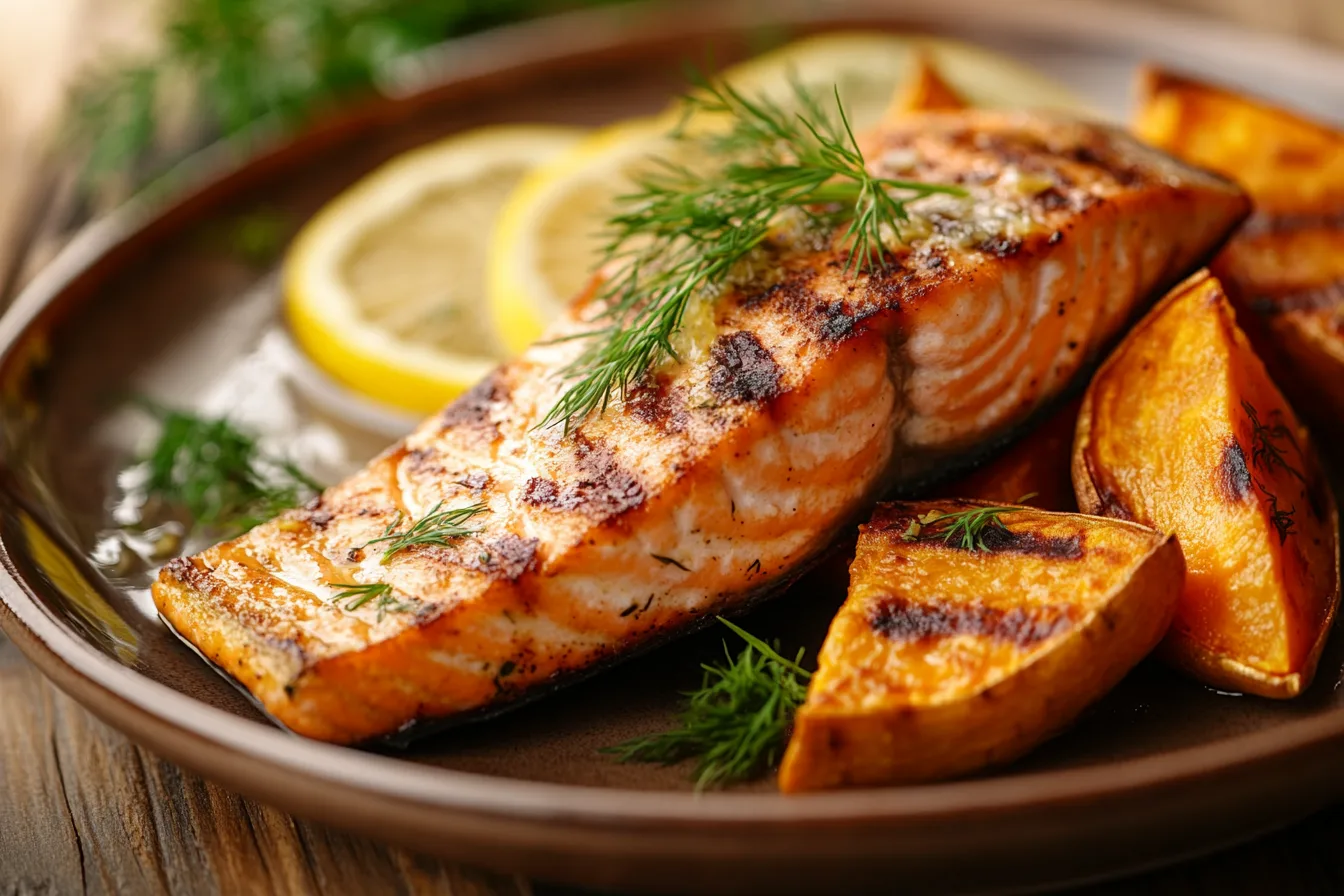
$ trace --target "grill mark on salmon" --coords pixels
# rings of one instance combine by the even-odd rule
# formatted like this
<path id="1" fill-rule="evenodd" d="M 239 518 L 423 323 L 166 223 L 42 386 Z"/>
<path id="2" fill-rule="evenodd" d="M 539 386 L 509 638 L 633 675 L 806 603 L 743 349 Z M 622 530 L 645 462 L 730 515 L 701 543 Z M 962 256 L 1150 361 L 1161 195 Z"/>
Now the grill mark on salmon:
<path id="1" fill-rule="evenodd" d="M 722 401 L 753 402 L 768 401 L 779 394 L 782 371 L 757 337 L 750 332 L 738 331 L 717 338 L 709 351 L 712 365 L 709 381 L 710 390 Z"/>
<path id="2" fill-rule="evenodd" d="M 491 482 L 491 477 L 485 471 L 479 470 L 473 470 L 464 477 L 457 481 L 459 485 L 478 494 L 484 491 Z"/>
<path id="3" fill-rule="evenodd" d="M 440 414 L 440 423 L 445 428 L 474 425 L 490 425 L 492 410 L 507 401 L 508 393 L 505 385 L 498 371 L 494 371 L 446 407 Z"/>
<path id="4" fill-rule="evenodd" d="M 576 449 L 573 457 L 577 475 L 574 481 L 562 485 L 553 480 L 536 477 L 529 479 L 523 494 L 523 501 L 534 505 L 560 511 L 580 511 L 602 519 L 608 519 L 640 506 L 645 498 L 644 490 L 638 479 L 622 467 L 609 449 L 591 441 L 580 433 L 575 435 Z"/>
<path id="5" fill-rule="evenodd" d="M 794 325 L 804 327 L 813 337 L 836 344 L 861 331 L 861 324 L 868 318 L 882 311 L 899 310 L 895 302 L 868 301 L 861 307 L 856 308 L 842 300 L 830 299 L 809 288 L 809 283 L 816 273 L 812 271 L 806 280 L 798 279 L 771 289 L 748 307 L 755 308 L 771 303 L 774 308 L 786 314 Z M 875 295 L 886 278 L 897 276 L 889 271 L 869 278 L 867 286 L 869 296 Z M 912 276 L 902 281 L 908 284 Z"/>
<path id="6" fill-rule="evenodd" d="M 624 410 L 642 422 L 655 427 L 663 432 L 683 432 L 690 420 L 686 409 L 687 397 L 685 391 L 674 386 L 663 376 L 651 376 L 635 387 L 627 398 Z"/>
<path id="7" fill-rule="evenodd" d="M 501 577 L 509 581 L 515 581 L 535 566 L 539 539 L 523 537 L 509 533 L 483 542 L 481 552 L 469 560 L 469 566 L 493 576 Z"/>
<path id="8" fill-rule="evenodd" d="M 781 233 L 751 266 L 753 276 L 724 290 L 711 307 L 713 331 L 703 348 L 661 368 L 605 414 L 578 422 L 569 434 L 537 427 L 564 387 L 558 374 L 583 348 L 573 338 L 600 309 L 590 289 L 544 338 L 350 478 L 323 493 L 323 525 L 310 525 L 312 510 L 292 511 L 242 537 L 162 570 L 153 594 L 163 617 L 206 657 L 244 684 L 271 716 L 303 735 L 345 743 L 392 735 L 418 720 L 451 720 L 487 714 L 782 589 L 883 495 L 953 471 L 1045 409 L 1090 366 L 1145 304 L 1207 257 L 1247 213 L 1246 199 L 1226 181 L 1181 165 L 1110 128 L 1027 114 L 964 112 L 911 116 L 864 138 L 864 153 L 878 175 L 967 184 L 970 195 L 959 207 L 938 196 L 911 206 L 929 228 L 890 250 L 889 269 L 876 276 L 850 275 L 838 233 L 830 245 Z M 469 534 L 446 546 L 403 551 L 382 566 L 379 552 L 357 550 L 398 518 L 417 520 L 442 500 L 444 508 L 485 503 Z M 334 582 L 386 582 L 414 613 L 385 613 L 332 601 Z M 1011 166 L 1035 173 L 1068 200 L 1066 207 L 1013 185 Z M 1021 239 L 1014 252 L 995 252 L 995 237 Z"/>

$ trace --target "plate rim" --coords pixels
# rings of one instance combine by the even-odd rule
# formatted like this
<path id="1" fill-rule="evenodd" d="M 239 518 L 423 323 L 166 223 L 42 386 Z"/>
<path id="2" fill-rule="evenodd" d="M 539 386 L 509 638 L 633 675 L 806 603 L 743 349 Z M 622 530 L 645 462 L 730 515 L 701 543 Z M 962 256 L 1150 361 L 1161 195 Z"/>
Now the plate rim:
<path id="1" fill-rule="evenodd" d="M 92 701 L 78 701 L 115 728 L 127 710 L 156 728 L 167 728 L 323 784 L 336 784 L 366 793 L 437 807 L 509 814 L 539 820 L 612 820 L 648 822 L 792 823 L 806 821 L 928 820 L 1015 808 L 1028 801 L 1035 808 L 1128 794 L 1135 790 L 1217 776 L 1344 738 L 1344 709 L 1203 745 L 1080 768 L 926 784 L 795 794 L 638 790 L 534 781 L 426 766 L 391 756 L 310 740 L 263 722 L 241 718 L 166 687 L 103 655 L 52 617 L 16 569 L 6 543 L 0 541 L 0 626 L 39 669 L 73 697 L 99 691 L 125 705 L 122 713 Z M 303 754 L 311 751 L 325 761 L 309 764 Z M 361 786 L 366 781 L 391 782 L 393 786 Z M 125 733 L 135 739 L 143 728 Z"/>
<path id="2" fill-rule="evenodd" d="M 1344 740 L 1344 708 L 1207 744 L 1080 768 L 921 785 L 784 796 L 777 793 L 689 793 L 539 782 L 440 768 L 300 738 L 265 723 L 247 720 L 166 687 L 103 655 L 54 618 L 16 568 L 9 543 L 0 537 L 0 626 L 46 676 L 103 720 L 181 764 L 249 793 L 244 770 L 222 768 L 235 758 L 262 763 L 307 787 L 311 796 L 332 787 L 430 809 L 542 822 L 577 822 L 600 826 L 704 824 L 768 827 L 814 823 L 919 822 L 1132 796 L 1135 792 L 1212 779 Z M 653 29 L 686 34 L 737 28 L 762 18 L 749 2 L 701 3 L 707 14 L 702 18 L 656 4 L 579 12 L 453 41 L 455 62 L 402 93 L 286 139 L 266 133 L 248 138 L 242 163 L 236 146 L 216 145 L 187 163 L 180 190 L 171 197 L 140 197 L 86 228 L 28 285 L 0 320 L 0 369 L 14 361 L 14 349 L 72 288 L 130 242 L 144 239 L 171 214 L 226 190 L 294 147 L 339 136 L 345 128 L 369 124 L 401 103 L 414 103 L 488 73 L 515 68 L 519 47 L 530 47 L 529 62 L 583 61 L 610 44 L 617 31 L 625 43 L 647 42 Z M 800 26 L 883 20 L 909 23 L 974 9 L 982 22 L 1053 40 L 1070 36 L 1118 43 L 1187 45 L 1197 33 L 1204 51 L 1223 56 L 1256 48 L 1270 67 L 1322 65 L 1344 77 L 1344 55 L 1284 37 L 1260 35 L 1186 14 L 1125 9 L 1106 3 L 1051 0 L 985 17 L 986 6 L 972 0 L 920 0 L 895 10 L 860 1 L 839 6 L 781 2 L 768 18 Z M 562 49 L 551 28 L 589 36 Z M 228 754 L 194 753 L 179 741 L 184 738 Z"/>

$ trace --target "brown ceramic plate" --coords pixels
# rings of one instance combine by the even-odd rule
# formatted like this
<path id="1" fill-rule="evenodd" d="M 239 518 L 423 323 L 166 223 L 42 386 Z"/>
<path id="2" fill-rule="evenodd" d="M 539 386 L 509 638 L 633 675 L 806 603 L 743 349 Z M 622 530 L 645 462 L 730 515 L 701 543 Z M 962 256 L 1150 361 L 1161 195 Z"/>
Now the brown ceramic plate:
<path id="1" fill-rule="evenodd" d="M 865 26 L 945 32 L 1007 51 L 1071 83 L 1109 113 L 1122 116 L 1134 65 L 1144 57 L 1255 89 L 1332 118 L 1344 118 L 1344 60 L 1323 51 L 1172 17 L 1072 2 L 1033 5 L 929 0 L 901 4 L 901 14 L 860 6 L 771 4 L 768 20 L 746 3 L 624 8 L 484 36 L 407 70 L 399 92 L 355 109 L 292 141 L 219 149 L 189 170 L 172 200 L 141 201 L 86 231 L 0 321 L 1 624 L 40 668 L 98 715 L 173 761 L 287 810 L 463 860 L 576 883 L 668 891 L 851 891 L 857 888 L 962 891 L 1047 885 L 1116 873 L 1210 849 L 1282 824 L 1344 793 L 1343 638 L 1337 636 L 1308 695 L 1290 704 L 1214 694 L 1154 666 L 1144 666 L 1074 728 L 1024 762 L 989 777 L 940 785 L 782 797 L 767 782 L 745 790 L 696 796 L 686 785 L 686 769 L 615 765 L 596 748 L 668 724 L 679 689 L 697 679 L 696 661 L 720 649 L 714 634 L 686 641 L 498 720 L 424 740 L 405 753 L 379 754 L 309 742 L 274 728 L 229 684 L 188 651 L 146 608 L 147 570 L 131 569 L 116 577 L 86 559 L 114 522 L 121 470 L 146 431 L 125 396 L 143 392 L 170 404 L 237 412 L 334 476 L 376 450 L 383 439 L 338 420 L 301 388 L 278 327 L 275 272 L 234 258 L 220 236 L 237 217 L 264 207 L 295 226 L 338 190 L 392 154 L 443 134 L 491 121 L 600 122 L 661 107 L 680 82 L 679 63 L 711 43 L 723 61 L 808 29 Z M 753 628 L 814 649 L 843 590 L 843 569 L 821 569 L 750 621 Z"/>

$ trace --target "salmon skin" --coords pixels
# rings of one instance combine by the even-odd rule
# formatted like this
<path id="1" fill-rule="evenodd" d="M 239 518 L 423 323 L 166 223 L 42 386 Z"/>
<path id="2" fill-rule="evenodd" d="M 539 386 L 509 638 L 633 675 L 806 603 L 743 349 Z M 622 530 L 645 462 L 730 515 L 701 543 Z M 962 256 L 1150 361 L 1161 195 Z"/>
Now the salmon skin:
<path id="1" fill-rule="evenodd" d="M 879 176 L 961 184 L 968 196 L 920 199 L 882 271 L 852 274 L 839 235 L 782 227 L 715 298 L 688 310 L 679 361 L 654 371 L 617 405 L 570 428 L 537 427 L 564 388 L 555 374 L 583 349 L 579 341 L 554 339 L 586 329 L 596 298 L 580 299 L 543 342 L 511 361 L 345 482 L 235 540 L 166 565 L 152 589 L 161 615 L 202 654 L 240 682 L 274 718 L 300 735 L 346 744 L 395 735 L 415 723 L 492 712 L 776 591 L 888 491 L 934 475 L 1003 437 L 1069 386 L 1148 301 L 1210 256 L 1248 212 L 1247 200 L 1231 183 L 1173 160 L 1109 127 L 1032 114 L 962 111 L 911 116 L 885 124 L 864 140 L 865 158 Z M 384 543 L 368 543 L 436 509 L 485 506 L 468 524 L 473 534 L 398 552 L 383 564 Z M 387 583 L 386 600 L 336 600 L 341 583 Z"/>

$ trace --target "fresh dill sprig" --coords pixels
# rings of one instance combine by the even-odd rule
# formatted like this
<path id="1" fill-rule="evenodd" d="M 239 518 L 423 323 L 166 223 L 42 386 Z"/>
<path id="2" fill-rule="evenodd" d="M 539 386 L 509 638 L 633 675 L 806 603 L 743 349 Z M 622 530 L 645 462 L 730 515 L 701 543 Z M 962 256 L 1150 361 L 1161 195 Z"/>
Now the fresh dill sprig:
<path id="1" fill-rule="evenodd" d="M 636 177 L 636 191 L 618 199 L 618 210 L 608 222 L 609 239 L 600 268 L 612 271 L 597 295 L 602 309 L 593 319 L 594 328 L 571 337 L 586 342 L 583 352 L 560 372 L 561 379 L 571 383 L 540 425 L 564 424 L 566 431 L 592 411 L 604 412 L 614 395 L 623 395 L 652 367 L 676 355 L 672 342 L 693 299 L 719 288 L 739 264 L 779 226 L 783 212 L 793 210 L 814 226 L 831 230 L 847 224 L 840 241 L 848 248 L 848 272 L 880 270 L 885 264 L 885 244 L 908 218 L 906 202 L 936 193 L 963 194 L 959 187 L 877 177 L 869 172 L 836 90 L 833 111 L 795 81 L 790 110 L 767 97 L 749 98 L 725 83 L 704 81 L 686 97 L 686 118 L 673 137 L 694 141 L 703 161 L 693 167 L 655 159 L 650 170 Z M 693 135 L 685 124 L 700 113 L 729 122 L 726 130 Z"/>
<path id="2" fill-rule="evenodd" d="M 257 439 L 225 418 L 203 416 L 143 401 L 139 403 L 160 421 L 160 435 L 143 463 L 146 470 L 145 494 L 185 510 L 199 527 L 245 531 L 302 502 L 321 491 L 322 486 L 289 461 L 270 456 L 260 449 Z"/>
<path id="3" fill-rule="evenodd" d="M 1009 531 L 999 518 L 1005 514 L 1022 511 L 1020 506 L 970 507 L 964 510 L 940 514 L 932 512 L 911 522 L 902 537 L 906 541 L 925 541 L 942 540 L 945 544 L 954 545 L 969 551 L 990 550 L 984 539 L 989 530 L 996 529 L 1005 532 Z M 1029 500 L 1037 494 L 1033 492 L 1018 498 L 1017 505 Z"/>
<path id="4" fill-rule="evenodd" d="M 1254 406 L 1244 398 L 1241 403 L 1252 427 L 1252 465 L 1271 472 L 1276 468 L 1284 470 L 1302 483 L 1306 483 L 1303 473 L 1286 459 L 1284 448 L 1277 443 L 1284 441 L 1301 458 L 1301 449 L 1291 428 L 1282 421 L 1282 412 L 1276 409 L 1271 412 L 1272 423 L 1262 423 Z"/>
<path id="5" fill-rule="evenodd" d="M 704 664 L 701 688 L 685 694 L 688 699 L 677 729 L 636 739 L 603 750 L 623 762 L 648 762 L 669 765 L 688 759 L 698 760 L 692 775 L 697 791 L 755 778 L 777 762 L 796 709 L 804 703 L 810 672 L 801 667 L 802 649 L 789 661 L 770 645 L 722 617 L 718 619 L 748 644 L 735 658 L 724 643 L 727 664 Z"/>
<path id="6" fill-rule="evenodd" d="M 377 619 L 380 623 L 388 612 L 406 612 L 414 609 L 414 604 L 398 601 L 393 595 L 391 585 L 386 583 L 328 583 L 330 587 L 343 589 L 330 599 L 334 603 L 346 602 L 343 608 L 350 613 L 372 601 L 376 601 Z"/>
<path id="7" fill-rule="evenodd" d="M 1255 484 L 1270 503 L 1269 514 L 1269 519 L 1279 536 L 1281 545 L 1285 543 L 1288 536 L 1296 533 L 1296 508 L 1294 504 L 1287 509 L 1280 508 L 1278 495 L 1272 492 L 1258 479 L 1254 479 Z"/>
<path id="8" fill-rule="evenodd" d="M 1306 478 L 1301 470 L 1287 459 L 1284 446 L 1278 443 L 1285 442 L 1301 459 L 1302 453 L 1301 448 L 1293 431 L 1283 420 L 1283 413 L 1275 408 L 1270 414 L 1271 423 L 1262 423 L 1254 406 L 1244 398 L 1241 403 L 1252 427 L 1252 467 L 1272 474 L 1277 469 L 1281 469 L 1298 480 L 1303 486 L 1307 486 Z M 1271 491 L 1260 477 L 1253 475 L 1251 480 L 1270 503 L 1269 519 L 1279 536 L 1282 545 L 1288 536 L 1296 533 L 1296 505 L 1284 509 L 1279 506 L 1279 496 Z"/>
<path id="9" fill-rule="evenodd" d="M 387 543 L 380 562 L 385 566 L 398 553 L 417 545 L 433 545 L 446 546 L 450 540 L 472 534 L 479 530 L 465 527 L 464 523 L 488 509 L 484 503 L 478 503 L 464 508 L 444 509 L 441 500 L 424 517 L 414 522 L 406 531 L 398 531 L 403 519 L 400 515 L 386 527 L 382 535 L 367 542 L 364 546 Z"/>

